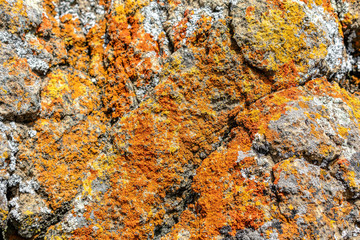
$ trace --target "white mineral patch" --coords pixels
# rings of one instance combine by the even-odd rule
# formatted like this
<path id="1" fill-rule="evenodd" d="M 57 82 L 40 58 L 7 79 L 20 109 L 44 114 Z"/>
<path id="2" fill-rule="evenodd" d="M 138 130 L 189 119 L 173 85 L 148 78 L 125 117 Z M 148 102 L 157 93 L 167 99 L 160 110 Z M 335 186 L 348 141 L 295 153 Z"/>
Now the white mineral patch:
<path id="1" fill-rule="evenodd" d="M 349 3 L 346 1 L 331 0 L 331 5 L 334 9 L 334 12 L 338 14 L 340 20 L 344 20 L 343 19 L 345 15 L 349 10 Z"/>
<path id="2" fill-rule="evenodd" d="M 39 7 L 41 11 L 41 7 L 43 2 L 42 0 L 25 0 L 23 1 L 24 5 L 25 5 L 34 9 L 39 9 Z"/>
<path id="3" fill-rule="evenodd" d="M 164 53 L 167 55 L 171 55 L 170 51 L 168 47 L 169 45 L 169 41 L 167 37 L 164 37 L 160 39 L 159 38 L 160 35 L 166 36 L 165 30 L 163 25 L 164 23 L 167 19 L 167 14 L 164 9 L 162 9 L 158 3 L 154 1 L 152 1 L 148 5 L 141 9 L 141 13 L 143 14 L 144 18 L 142 25 L 146 33 L 150 34 L 155 41 L 161 41 L 161 43 L 165 46 Z M 131 28 L 130 24 L 129 27 Z"/>
<path id="4" fill-rule="evenodd" d="M 233 5 L 237 5 L 238 4 L 240 0 L 230 0 L 229 3 Z"/>
<path id="5" fill-rule="evenodd" d="M 41 59 L 35 57 L 31 55 L 27 58 L 27 61 L 31 69 L 35 71 L 39 71 L 43 73 L 44 74 L 46 74 L 49 68 L 49 67 L 48 63 L 47 63 Z"/>
<path id="6" fill-rule="evenodd" d="M 237 163 L 241 162 L 241 161 L 247 157 L 251 157 L 255 156 L 255 153 L 251 150 L 247 152 L 239 151 L 238 154 L 236 162 Z"/>
<path id="7" fill-rule="evenodd" d="M 29 66 L 32 70 L 39 71 L 44 74 L 46 74 L 49 68 L 49 64 L 50 58 L 47 52 L 42 52 L 38 55 L 36 56 L 33 54 L 31 46 L 25 41 L 22 41 L 21 39 L 14 35 L 5 31 L 0 31 L 0 42 L 7 44 L 9 44 L 8 48 L 13 49 L 14 49 L 19 58 L 26 58 L 29 65 Z M 26 37 L 30 38 L 29 36 Z"/>
<path id="8" fill-rule="evenodd" d="M 35 194 L 35 191 L 39 189 L 40 187 L 39 183 L 36 181 L 32 179 L 33 180 L 25 181 L 20 181 L 19 188 L 20 193 L 24 193 Z"/>
<path id="9" fill-rule="evenodd" d="M 6 196 L 7 188 L 7 180 L 4 179 L 0 177 L 0 196 Z M 1 206 L 1 202 L 0 204 Z"/>
<path id="10" fill-rule="evenodd" d="M 16 219 L 16 220 L 20 221 L 21 215 L 19 212 L 19 205 L 18 203 L 19 199 L 20 198 L 16 197 L 10 200 L 9 205 L 11 208 L 10 214 L 12 218 Z"/>
<path id="11" fill-rule="evenodd" d="M 195 30 L 198 29 L 198 25 L 197 24 L 199 20 L 200 20 L 202 16 L 210 16 L 212 19 L 212 23 L 225 18 L 223 11 L 225 9 L 218 9 L 221 11 L 217 12 L 213 12 L 210 7 L 203 7 L 205 8 L 194 9 L 192 12 L 190 19 L 187 24 L 186 36 L 189 37 L 190 37 Z"/>
<path id="12" fill-rule="evenodd" d="M 58 14 L 57 18 L 59 19 L 63 16 L 67 14 L 71 14 L 74 20 L 75 19 L 79 19 L 83 26 L 84 35 L 85 34 L 87 34 L 92 27 L 96 24 L 97 17 L 105 14 L 105 10 L 103 6 L 99 4 L 94 0 L 89 0 L 85 2 L 78 1 L 72 0 L 67 0 L 63 1 L 60 1 L 59 5 L 57 6 L 56 10 Z"/>
<path id="13" fill-rule="evenodd" d="M 334 17 L 330 16 L 324 9 L 322 6 L 318 6 L 315 4 L 312 5 L 311 9 L 302 3 L 305 12 L 308 16 L 311 22 L 313 23 L 326 34 L 327 42 L 328 40 L 330 44 L 327 50 L 327 55 L 325 59 L 329 67 L 333 72 L 337 72 L 335 78 L 342 78 L 345 74 L 351 70 L 351 61 L 346 54 L 346 50 L 344 45 L 344 41 L 339 32 L 339 26 Z"/>
<path id="14" fill-rule="evenodd" d="M 10 131 L 15 130 L 16 130 L 16 126 L 15 123 L 10 123 L 10 126 L 5 125 L 3 122 L 0 122 L 0 134 L 2 139 L 3 139 L 0 143 L 1 146 L 2 144 L 2 149 L 7 149 L 9 150 L 8 154 L 10 154 L 10 159 L 9 170 L 13 172 L 14 170 L 15 172 L 16 160 L 16 154 L 18 151 L 18 143 L 14 138 L 13 133 Z M 6 164 L 7 163 L 4 162 L 0 163 L 2 168 L 6 168 Z M 0 152 L 2 156 L 5 153 L 3 153 L 0 148 Z"/>
<path id="15" fill-rule="evenodd" d="M 37 132 L 36 130 L 29 130 L 28 133 L 31 138 L 34 138 L 36 136 Z"/>
<path id="16" fill-rule="evenodd" d="M 71 232 L 78 228 L 85 226 L 86 226 L 87 222 L 85 218 L 84 219 L 83 214 L 85 210 L 85 205 L 89 203 L 88 202 L 83 200 L 81 195 L 77 197 L 76 197 L 74 201 L 74 206 L 73 210 L 75 214 L 75 215 L 71 212 L 67 213 L 63 220 L 60 224 L 62 230 L 66 232 Z"/>
<path id="17" fill-rule="evenodd" d="M 150 4 L 144 7 L 141 11 L 144 17 L 143 26 L 145 32 L 151 35 L 155 41 L 157 41 L 161 33 L 165 33 L 164 29 L 163 24 L 166 20 L 166 13 L 163 12 L 160 7 L 158 3 L 153 1 L 154 2 L 150 2 Z"/>

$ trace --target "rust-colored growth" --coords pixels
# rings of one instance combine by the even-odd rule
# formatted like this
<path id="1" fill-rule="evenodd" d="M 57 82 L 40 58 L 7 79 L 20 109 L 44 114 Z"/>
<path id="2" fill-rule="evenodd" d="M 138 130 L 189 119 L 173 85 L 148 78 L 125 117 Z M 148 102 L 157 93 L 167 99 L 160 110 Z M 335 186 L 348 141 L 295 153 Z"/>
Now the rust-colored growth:
<path id="1" fill-rule="evenodd" d="M 311 97 L 338 98 L 353 111 L 352 121 L 360 121 L 360 100 L 325 78 L 315 79 L 301 79 L 311 66 L 307 60 L 324 59 L 328 51 L 324 43 L 310 45 L 304 38 L 321 31 L 311 24 L 305 33 L 302 25 L 307 17 L 302 4 L 292 1 L 269 1 L 259 19 L 257 6 L 247 6 L 245 16 L 249 31 L 256 28 L 259 32 L 245 32 L 253 35 L 256 44 L 239 47 L 234 39 L 234 29 L 229 29 L 232 19 L 215 20 L 206 13 L 195 16 L 195 11 L 187 10 L 156 41 L 144 30 L 142 10 L 150 2 L 133 0 L 99 2 L 105 6 L 105 14 L 85 35 L 81 20 L 70 14 L 59 16 L 56 10 L 60 2 L 48 0 L 43 5 L 45 13 L 30 43 L 32 47 L 47 51 L 51 56 L 49 73 L 42 77 L 41 96 L 41 110 L 37 119 L 23 126 L 27 135 L 35 135 L 26 140 L 16 137 L 20 143 L 18 159 L 25 166 L 35 166 L 30 170 L 41 186 L 41 197 L 54 214 L 69 205 L 72 209 L 66 212 L 61 221 L 48 229 L 47 235 L 64 233 L 63 239 L 151 239 L 157 237 L 164 239 L 213 239 L 229 235 L 233 237 L 242 230 L 259 231 L 262 237 L 270 238 L 274 233 L 280 239 L 318 238 L 319 233 L 314 230 L 318 226 L 332 226 L 332 219 L 343 221 L 352 209 L 343 192 L 343 188 L 357 192 L 356 177 L 349 159 L 331 159 L 329 170 L 294 156 L 277 159 L 269 149 L 262 151 L 255 146 L 261 136 L 274 147 L 282 136 L 269 125 L 284 118 L 294 103 L 303 110 L 310 109 Z M 312 179 L 335 184 L 339 192 L 332 200 L 315 184 L 310 184 Z M 11 76 L 17 76 L 17 69 L 28 67 L 25 59 L 14 59 L 5 64 Z M 300 218 L 299 196 L 305 192 L 314 199 Z M 163 38 L 171 38 L 174 52 L 169 56 L 159 54 Z M 345 139 L 351 136 L 353 129 L 337 125 L 334 133 Z M 181 5 L 181 1 L 160 2 L 161 10 L 172 11 Z M 329 1 L 304 1 L 309 8 L 315 4 L 331 12 Z M 324 120 L 325 116 L 306 111 L 305 116 L 314 122 Z M 319 155 L 330 156 L 332 149 L 325 144 L 319 144 Z M 321 140 L 321 135 L 313 123 L 308 125 L 312 137 Z M 82 220 L 81 226 L 65 226 L 71 217 Z M 282 181 L 294 183 L 293 194 L 286 192 Z M 283 140 L 282 145 L 294 151 L 294 142 Z M 336 169 L 343 175 L 330 176 L 331 168 Z M 27 78 L 24 83 L 29 86 L 35 82 L 32 78 Z M 321 214 L 324 206 L 329 213 L 328 217 Z M 308 224 L 302 229 L 298 224 L 301 220 Z M 302 175 L 300 166 L 309 172 Z M 326 205 L 317 198 L 319 193 Z M 37 132 L 27 132 L 28 128 Z"/>
<path id="2" fill-rule="evenodd" d="M 35 150 L 34 159 L 34 163 L 37 169 L 39 176 L 39 180 L 44 186 L 49 194 L 49 204 L 54 211 L 63 205 L 62 204 L 68 202 L 73 199 L 81 186 L 83 177 L 85 172 L 89 171 L 89 164 L 96 158 L 102 146 L 97 142 L 97 138 L 105 129 L 99 122 L 99 117 L 89 117 L 86 121 L 79 122 L 76 126 L 69 129 L 62 130 L 59 125 L 60 123 L 55 120 L 43 120 L 39 121 L 36 127 L 37 131 L 42 133 L 39 137 Z"/>
<path id="3" fill-rule="evenodd" d="M 140 18 L 139 13 L 140 7 L 145 5 L 143 3 L 132 2 L 129 9 L 125 8 L 121 5 L 113 12 L 109 14 L 107 21 L 107 29 L 109 36 L 109 42 L 106 47 L 104 56 L 106 64 L 106 77 L 99 82 L 100 86 L 103 86 L 104 92 L 103 100 L 105 107 L 105 111 L 109 112 L 113 118 L 121 117 L 124 113 L 137 104 L 137 100 L 134 91 L 134 86 L 137 87 L 145 86 L 151 83 L 153 72 L 151 67 L 152 65 L 150 57 L 145 57 L 146 53 L 153 52 L 157 54 L 159 52 L 157 43 L 141 28 L 139 24 Z"/>

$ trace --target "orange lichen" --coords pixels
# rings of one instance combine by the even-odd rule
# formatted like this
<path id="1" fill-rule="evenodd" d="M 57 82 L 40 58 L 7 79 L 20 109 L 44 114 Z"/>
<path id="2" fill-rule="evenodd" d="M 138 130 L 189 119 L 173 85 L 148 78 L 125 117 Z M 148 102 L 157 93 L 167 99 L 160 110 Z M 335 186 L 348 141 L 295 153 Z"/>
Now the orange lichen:
<path id="1" fill-rule="evenodd" d="M 98 91 L 88 77 L 84 75 L 77 71 L 68 72 L 70 71 L 55 70 L 48 75 L 48 82 L 43 91 L 43 103 L 42 101 L 43 113 L 51 115 L 57 112 L 61 114 L 66 114 L 66 112 L 85 114 L 89 113 L 93 111 L 98 108 L 100 104 L 100 100 L 98 96 Z M 79 112 L 74 112 L 73 109 L 75 105 Z M 68 97 L 67 99 L 64 99 L 64 95 Z"/>
<path id="2" fill-rule="evenodd" d="M 145 86 L 151 83 L 154 72 L 151 58 L 144 55 L 151 52 L 158 54 L 159 51 L 158 46 L 148 33 L 145 33 L 138 23 L 141 20 L 140 9 L 145 4 L 140 1 L 128 1 L 118 6 L 113 13 L 110 13 L 107 23 L 107 29 L 109 36 L 109 42 L 105 50 L 104 58 L 109 62 L 106 74 L 107 76 L 98 83 L 104 87 L 104 93 L 103 102 L 105 106 L 105 110 L 109 112 L 113 118 L 121 117 L 123 113 L 133 107 L 138 103 L 132 86 L 135 85 L 137 87 Z"/>
<path id="3" fill-rule="evenodd" d="M 341 137 L 342 136 L 344 139 L 348 134 L 349 129 L 341 126 L 338 128 L 338 131 Z"/>
<path id="4" fill-rule="evenodd" d="M 67 62 L 77 70 L 86 72 L 88 70 L 89 60 L 88 47 L 86 43 L 86 37 L 82 34 L 80 34 L 80 19 L 73 19 L 72 15 L 67 14 L 62 16 L 60 20 L 62 24 L 61 25 L 60 36 L 64 41 L 65 45 L 67 49 Z"/>
<path id="5" fill-rule="evenodd" d="M 311 49 L 307 45 L 300 25 L 306 16 L 298 2 L 283 1 L 263 14 L 260 22 L 253 17 L 254 7 L 248 7 L 246 16 L 251 26 L 261 29 L 254 38 L 261 43 L 256 51 L 248 46 L 249 56 L 260 60 L 262 65 L 268 67 L 264 71 L 248 66 L 238 48 L 234 45 L 227 20 L 217 21 L 216 27 L 211 17 L 202 15 L 192 36 L 186 36 L 187 25 L 194 11 L 187 11 L 179 22 L 172 27 L 174 50 L 180 50 L 185 43 L 190 56 L 188 60 L 178 51 L 162 67 L 160 45 L 141 26 L 143 18 L 140 11 L 149 1 L 125 0 L 112 6 L 106 1 L 107 14 L 85 36 L 80 21 L 69 14 L 61 16 L 59 24 L 55 18 L 55 2 L 45 1 L 43 21 L 36 31 L 37 38 L 33 45 L 44 44 L 43 48 L 55 56 L 41 94 L 41 116 L 33 126 L 37 130 L 36 143 L 31 140 L 23 144 L 34 152 L 19 155 L 20 160 L 32 162 L 37 179 L 47 195 L 47 203 L 54 212 L 77 197 L 93 199 L 85 207 L 84 213 L 70 212 L 86 219 L 86 225 L 69 234 L 75 239 L 140 239 L 153 238 L 155 230 L 168 218 L 179 219 L 164 239 L 175 239 L 184 235 L 191 239 L 210 239 L 218 236 L 221 228 L 231 226 L 233 237 L 237 230 L 247 228 L 257 229 L 267 222 L 277 218 L 283 225 L 279 239 L 289 239 L 300 236 L 295 219 L 289 221 L 289 216 L 281 213 L 281 206 L 276 206 L 269 192 L 271 179 L 270 171 L 260 174 L 257 159 L 251 155 L 239 160 L 239 152 L 250 153 L 256 134 L 263 134 L 269 142 L 279 137 L 276 131 L 269 129 L 269 123 L 282 117 L 289 108 L 289 102 L 298 101 L 301 108 L 308 108 L 304 95 L 328 95 L 340 97 L 353 108 L 355 118 L 360 119 L 360 102 L 335 84 L 331 84 L 324 79 L 315 79 L 300 87 L 300 72 L 304 73 L 309 66 L 298 55 L 311 59 L 323 59 L 327 48 L 322 44 Z M 292 165 L 294 158 L 276 165 L 271 171 L 276 175 L 273 184 L 278 184 L 278 175 L 283 171 L 293 174 L 298 174 Z M 101 180 L 107 184 L 104 193 L 93 188 L 93 184 Z M 151 86 L 151 90 L 142 97 L 135 94 L 136 90 Z M 184 200 L 189 191 L 199 198 L 189 204 Z M 326 156 L 332 150 L 322 144 L 319 150 Z M 24 61 L 14 61 L 7 65 L 21 67 Z M 181 211 L 173 206 L 174 201 L 184 205 Z M 267 60 L 263 57 L 266 51 L 274 52 Z M 305 221 L 316 221 L 315 216 L 309 215 Z M 170 1 L 170 7 L 176 7 L 179 1 Z M 60 225 L 48 229 L 61 232 Z M 345 137 L 347 132 L 339 127 L 339 133 Z M 156 85 L 154 78 L 159 72 L 160 80 Z M 309 229 L 305 236 L 314 237 Z M 289 204 L 288 209 L 292 210 L 297 207 Z M 315 26 L 310 26 L 310 31 L 316 31 Z M 280 192 L 279 197 L 287 197 Z M 318 134 L 314 128 L 312 134 Z M 272 44 L 265 44 L 264 39 Z"/>
<path id="6" fill-rule="evenodd" d="M 88 171 L 89 164 L 96 158 L 102 146 L 97 141 L 97 136 L 104 132 L 105 128 L 99 124 L 99 116 L 93 116 L 64 131 L 59 125 L 61 122 L 50 120 L 42 120 L 37 124 L 36 128 L 41 134 L 38 139 L 38 143 L 35 150 L 34 164 L 39 174 L 39 180 L 44 186 L 49 194 L 49 205 L 55 210 L 68 201 L 72 200 L 82 184 L 82 180 L 84 173 Z"/>

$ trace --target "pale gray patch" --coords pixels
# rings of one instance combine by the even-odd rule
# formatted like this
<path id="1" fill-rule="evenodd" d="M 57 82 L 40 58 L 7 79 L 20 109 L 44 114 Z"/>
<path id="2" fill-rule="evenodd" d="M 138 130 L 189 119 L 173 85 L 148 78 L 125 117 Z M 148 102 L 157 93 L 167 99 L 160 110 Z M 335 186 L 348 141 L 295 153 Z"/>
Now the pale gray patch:
<path id="1" fill-rule="evenodd" d="M 220 20 L 225 18 L 225 16 L 223 12 L 224 9 L 223 8 L 217 9 L 220 11 L 218 12 L 213 12 L 210 7 L 203 7 L 205 8 L 193 9 L 193 14 L 191 14 L 191 16 L 187 24 L 186 36 L 189 37 L 193 34 L 193 33 L 198 27 L 197 23 L 201 18 L 203 16 L 209 16 L 213 19 L 212 20 L 213 23 Z"/>
<path id="2" fill-rule="evenodd" d="M 10 33 L 3 30 L 0 30 L 0 42 L 7 44 L 9 46 L 1 46 L 10 50 L 15 50 L 15 51 L 19 58 L 23 58 L 27 59 L 27 61 L 31 69 L 44 75 L 48 72 L 49 68 L 49 64 L 51 57 L 49 53 L 45 51 L 38 52 L 40 53 L 36 55 L 33 54 L 33 50 L 29 44 L 25 41 L 23 41 L 18 37 Z"/>
<path id="3" fill-rule="evenodd" d="M 281 172 L 280 177 L 277 184 L 278 187 L 280 192 L 283 192 L 289 194 L 294 194 L 298 193 L 299 189 L 299 188 L 296 177 L 293 175 L 288 175 L 284 172 Z"/>
<path id="4" fill-rule="evenodd" d="M 15 123 L 10 124 L 10 126 L 5 125 L 4 123 L 0 121 L 0 135 L 2 139 L 2 141 L 0 141 L 0 146 L 3 146 L 0 150 L 0 162 L 2 166 L 0 167 L 5 168 L 7 167 L 5 160 L 3 156 L 7 154 L 5 154 L 6 151 L 9 155 L 10 160 L 9 169 L 7 169 L 11 172 L 15 171 L 16 161 L 16 155 L 18 151 L 18 143 L 14 138 L 12 130 L 16 130 L 16 126 Z"/>
<path id="5" fill-rule="evenodd" d="M 34 138 L 36 136 L 37 132 L 36 130 L 29 130 L 28 133 L 31 138 Z"/>
<path id="6" fill-rule="evenodd" d="M 63 16 L 67 14 L 71 14 L 74 19 L 79 19 L 82 25 L 83 34 L 87 34 L 91 28 L 95 26 L 97 20 L 102 17 L 105 13 L 104 6 L 99 4 L 97 0 L 89 0 L 85 1 L 79 0 L 63 0 L 65 1 L 60 1 L 59 5 L 55 8 L 58 13 L 57 19 L 59 19 Z"/>
<path id="7" fill-rule="evenodd" d="M 15 197 L 9 201 L 9 205 L 11 209 L 10 214 L 9 212 L 10 217 L 15 219 L 19 221 L 20 221 L 21 217 L 21 214 L 19 212 L 19 203 L 18 205 L 19 198 L 17 197 Z"/>
<path id="8" fill-rule="evenodd" d="M 304 10 L 309 17 L 311 22 L 312 22 L 322 30 L 326 35 L 326 37 L 330 44 L 327 49 L 328 53 L 325 59 L 330 71 L 334 72 L 335 78 L 339 79 L 343 78 L 345 74 L 351 71 L 352 67 L 351 61 L 346 54 L 346 50 L 343 39 L 339 32 L 339 27 L 335 19 L 329 16 L 322 6 L 318 6 L 313 3 L 311 9 L 304 4 L 303 3 Z"/>
<path id="9" fill-rule="evenodd" d="M 46 74 L 49 68 L 49 64 L 44 61 L 41 59 L 37 58 L 33 56 L 29 56 L 27 59 L 27 61 L 31 69 L 37 72 L 45 73 Z"/>
<path id="10" fill-rule="evenodd" d="M 238 154 L 237 158 L 236 163 L 240 163 L 241 161 L 247 157 L 251 157 L 255 156 L 255 153 L 251 150 L 247 152 L 239 151 L 238 150 Z"/>
<path id="11" fill-rule="evenodd" d="M 21 177 L 16 174 L 12 174 L 9 179 L 8 181 L 8 185 L 9 187 L 13 187 L 19 185 L 22 179 L 21 178 Z"/>
<path id="12" fill-rule="evenodd" d="M 20 193 L 24 193 L 35 194 L 35 190 L 36 192 L 40 187 L 39 183 L 36 181 L 32 179 L 28 181 L 21 181 L 19 185 L 19 191 Z"/>
<path id="13" fill-rule="evenodd" d="M 166 14 L 165 12 L 161 10 L 161 8 L 157 2 L 153 1 L 148 5 L 141 9 L 141 11 L 144 16 L 143 27 L 146 33 L 149 33 L 153 38 L 156 42 L 158 39 L 160 34 L 162 33 L 166 34 L 164 29 L 163 24 L 166 20 Z M 167 39 L 164 40 L 167 41 Z"/>

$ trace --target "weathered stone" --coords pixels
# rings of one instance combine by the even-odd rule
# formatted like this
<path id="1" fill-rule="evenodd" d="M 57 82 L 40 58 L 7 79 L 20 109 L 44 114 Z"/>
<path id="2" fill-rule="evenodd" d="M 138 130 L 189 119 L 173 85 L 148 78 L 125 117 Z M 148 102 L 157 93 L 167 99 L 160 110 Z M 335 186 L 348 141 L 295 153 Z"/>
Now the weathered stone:
<path id="1" fill-rule="evenodd" d="M 250 239 L 357 239 L 360 235 L 359 220 L 360 202 L 360 168 L 359 27 L 359 1 L 237 0 L 152 1 L 148 0 L 95 1 L 73 0 L 0 0 L 0 239 Z"/>

